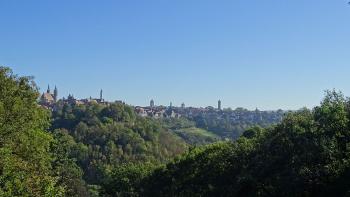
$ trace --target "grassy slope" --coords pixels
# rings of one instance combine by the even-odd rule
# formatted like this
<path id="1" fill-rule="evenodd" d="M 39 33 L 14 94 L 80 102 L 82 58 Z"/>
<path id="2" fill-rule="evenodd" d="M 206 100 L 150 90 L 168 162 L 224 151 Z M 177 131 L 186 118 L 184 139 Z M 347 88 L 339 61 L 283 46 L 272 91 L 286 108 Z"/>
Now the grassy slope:
<path id="1" fill-rule="evenodd" d="M 192 127 L 190 128 L 183 128 L 175 131 L 175 133 L 176 133 L 180 136 L 188 143 L 192 145 L 198 145 L 211 143 L 219 140 L 220 138 L 220 137 L 211 132 L 208 131 L 200 128 Z"/>

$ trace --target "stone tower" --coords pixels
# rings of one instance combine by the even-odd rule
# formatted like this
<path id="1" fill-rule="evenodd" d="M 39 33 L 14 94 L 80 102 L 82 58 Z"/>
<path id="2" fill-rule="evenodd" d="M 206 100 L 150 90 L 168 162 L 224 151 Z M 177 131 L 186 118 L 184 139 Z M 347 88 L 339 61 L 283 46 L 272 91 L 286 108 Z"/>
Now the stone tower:
<path id="1" fill-rule="evenodd" d="M 58 91 L 56 85 L 55 87 L 53 97 L 55 102 L 57 102 L 58 95 Z"/>
<path id="2" fill-rule="evenodd" d="M 101 88 L 100 93 L 100 100 L 102 103 L 103 99 L 103 90 Z"/>
<path id="3" fill-rule="evenodd" d="M 218 110 L 221 111 L 221 100 L 218 100 Z"/>
<path id="4" fill-rule="evenodd" d="M 50 86 L 48 84 L 47 93 L 50 93 Z"/>

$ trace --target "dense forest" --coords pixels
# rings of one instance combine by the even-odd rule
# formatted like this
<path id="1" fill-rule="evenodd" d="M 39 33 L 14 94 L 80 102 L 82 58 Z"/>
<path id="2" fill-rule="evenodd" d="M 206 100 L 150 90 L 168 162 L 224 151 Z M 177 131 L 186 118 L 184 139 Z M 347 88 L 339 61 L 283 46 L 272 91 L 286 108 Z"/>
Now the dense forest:
<path id="1" fill-rule="evenodd" d="M 0 196 L 215 196 L 343 196 L 350 195 L 350 158 L 350 100 L 344 97 L 341 92 L 328 91 L 320 105 L 311 110 L 305 109 L 289 113 L 277 125 L 259 124 L 251 124 L 243 126 L 244 132 L 233 141 L 223 141 L 220 133 L 229 131 L 220 122 L 210 123 L 209 117 L 155 119 L 137 116 L 132 107 L 122 103 L 75 105 L 59 102 L 55 106 L 55 110 L 50 111 L 38 105 L 38 88 L 31 77 L 21 77 L 16 75 L 8 68 L 0 66 Z M 200 121 L 208 123 L 199 126 Z"/>

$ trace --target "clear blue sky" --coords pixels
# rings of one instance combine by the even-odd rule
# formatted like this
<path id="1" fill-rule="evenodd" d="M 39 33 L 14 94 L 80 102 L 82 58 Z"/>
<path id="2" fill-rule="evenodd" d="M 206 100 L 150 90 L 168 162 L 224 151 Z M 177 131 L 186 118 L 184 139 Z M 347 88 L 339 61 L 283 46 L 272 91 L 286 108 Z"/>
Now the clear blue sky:
<path id="1" fill-rule="evenodd" d="M 226 0 L 171 0 L 89 1 L 85 0 L 35 1 L 0 1 L 0 65 L 11 67 L 15 73 L 22 75 L 33 75 L 42 91 L 46 90 L 47 84 L 57 85 L 61 97 L 73 92 L 77 98 L 97 97 L 102 87 L 107 100 L 123 100 L 132 105 L 147 105 L 152 97 L 156 103 L 166 105 L 171 101 L 175 106 L 185 102 L 187 106 L 201 106 L 216 105 L 217 100 L 221 98 L 224 107 L 240 107 L 266 109 L 297 109 L 304 106 L 311 107 L 318 104 L 323 95 L 323 90 L 335 88 L 350 96 L 350 7 L 345 0 Z"/>

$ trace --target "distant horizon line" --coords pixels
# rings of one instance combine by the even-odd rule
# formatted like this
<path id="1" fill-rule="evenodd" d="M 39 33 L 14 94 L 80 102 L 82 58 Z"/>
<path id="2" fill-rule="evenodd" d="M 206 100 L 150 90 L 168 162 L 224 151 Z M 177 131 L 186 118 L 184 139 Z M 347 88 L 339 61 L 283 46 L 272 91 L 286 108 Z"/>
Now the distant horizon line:
<path id="1" fill-rule="evenodd" d="M 249 111 L 253 111 L 257 110 L 262 111 L 276 111 L 280 110 L 285 111 L 297 111 L 304 108 L 311 109 L 315 107 L 309 107 L 303 106 L 305 107 L 300 107 L 297 109 L 285 109 L 281 108 L 273 109 L 262 109 L 258 107 L 252 108 L 244 107 L 240 106 L 234 107 L 227 106 L 229 107 L 222 107 L 222 110 L 227 109 L 235 110 L 241 108 Z M 156 105 L 154 106 L 163 107 L 169 107 L 171 102 L 172 106 L 173 107 L 177 107 L 181 108 L 181 105 L 183 103 L 185 104 L 185 108 L 200 108 L 204 109 L 210 107 L 215 108 L 213 109 L 217 109 L 219 108 L 212 106 L 214 105 L 200 106 L 195 106 L 191 105 L 187 106 L 185 102 L 180 102 L 181 104 L 179 105 L 173 105 L 174 102 L 170 101 L 168 105 L 159 104 L 161 105 Z M 150 107 L 150 102 L 151 100 L 156 101 L 156 99 L 152 98 L 148 101 L 149 105 L 141 105 L 129 103 L 124 100 L 118 99 L 102 99 L 105 101 L 113 103 L 114 102 L 122 102 L 128 105 L 135 107 Z M 68 93 L 68 96 L 74 96 L 72 97 L 78 100 L 89 99 L 100 99 L 97 97 L 90 96 L 83 98 L 79 98 L 77 97 L 75 98 L 73 93 Z M 47 92 L 42 89 L 38 86 L 38 91 L 41 91 L 41 94 Z M 219 99 L 216 101 L 217 105 L 220 100 L 222 106 L 222 104 L 223 99 Z M 48 84 L 47 88 L 52 87 L 56 87 L 58 90 L 57 85 L 51 86 Z M 68 98 L 63 96 L 57 100 L 66 99 Z M 99 93 L 100 95 L 102 90 L 103 92 L 103 88 L 100 88 Z"/>
<path id="2" fill-rule="evenodd" d="M 240 109 L 244 109 L 249 111 L 253 111 L 257 110 L 262 111 L 280 111 L 278 110 L 287 111 L 296 111 L 294 110 L 287 109 L 289 110 L 287 110 L 279 108 L 280 109 L 268 110 L 261 110 L 257 107 L 254 109 L 250 109 L 243 107 L 238 107 L 234 108 L 230 107 L 222 107 L 222 110 L 229 109 L 233 110 Z M 111 103 L 116 102 L 122 102 L 131 106 L 136 107 L 150 107 L 150 105 L 146 105 L 146 106 L 130 104 L 122 100 L 119 100 L 117 99 L 113 101 L 104 99 L 103 100 Z M 211 105 L 203 106 L 195 107 L 197 106 L 186 106 L 185 104 L 185 108 L 200 108 L 204 109 L 210 107 L 215 109 L 219 109 L 218 108 Z M 168 103 L 172 105 L 166 105 L 161 104 L 159 105 L 154 105 L 157 107 L 170 107 L 170 106 L 174 107 L 181 108 L 181 104 L 180 106 L 173 105 L 172 104 L 173 102 L 171 101 Z M 75 99 L 80 100 L 89 99 L 98 99 L 91 96 L 90 96 L 86 98 L 75 98 L 74 95 L 75 94 L 70 93 L 69 92 L 68 97 L 71 96 Z M 64 97 L 61 97 L 57 100 L 64 100 L 68 98 Z M 52 91 L 49 89 L 50 85 L 48 85 L 48 90 L 46 91 L 42 91 L 42 95 L 43 94 L 49 90 Z M 218 99 L 217 102 L 221 102 L 222 105 L 222 99 Z M 148 102 L 155 101 L 155 99 L 153 98 Z M 100 92 L 104 90 L 101 87 Z M 180 102 L 184 104 L 186 103 L 184 102 Z M 56 84 L 54 87 L 56 88 Z"/>

